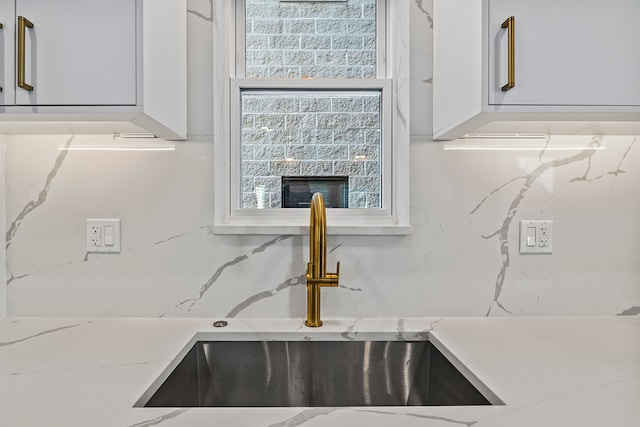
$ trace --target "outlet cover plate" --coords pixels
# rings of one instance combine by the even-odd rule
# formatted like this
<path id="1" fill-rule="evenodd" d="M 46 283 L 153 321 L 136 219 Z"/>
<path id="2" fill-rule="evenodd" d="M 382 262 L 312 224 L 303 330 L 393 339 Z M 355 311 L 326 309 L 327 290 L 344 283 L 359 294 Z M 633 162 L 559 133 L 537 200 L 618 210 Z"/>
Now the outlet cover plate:
<path id="1" fill-rule="evenodd" d="M 86 219 L 86 250 L 90 253 L 120 253 L 121 249 L 120 223 L 120 219 Z M 112 238 L 108 239 L 108 234 L 111 234 Z"/>
<path id="2" fill-rule="evenodd" d="M 553 247 L 553 220 L 520 220 L 520 233 L 519 237 L 520 249 L 520 254 L 551 254 Z M 528 231 L 532 229 L 535 230 L 535 238 L 531 245 L 527 245 L 527 241 Z"/>

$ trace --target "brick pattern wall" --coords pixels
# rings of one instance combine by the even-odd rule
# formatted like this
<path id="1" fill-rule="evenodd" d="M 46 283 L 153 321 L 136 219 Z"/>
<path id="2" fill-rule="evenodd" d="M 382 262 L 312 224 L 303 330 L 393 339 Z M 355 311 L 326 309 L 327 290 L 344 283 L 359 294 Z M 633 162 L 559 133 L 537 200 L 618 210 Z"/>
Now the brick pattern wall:
<path id="1" fill-rule="evenodd" d="M 242 208 L 281 207 L 281 176 L 349 176 L 349 206 L 355 208 L 380 207 L 380 149 L 381 143 L 380 120 L 381 101 L 379 92 L 341 92 L 329 91 L 306 93 L 299 91 L 269 92 L 247 91 L 242 94 L 242 134 L 241 138 L 242 178 Z M 262 0 L 246 0 L 246 78 L 376 78 L 376 0 L 351 0 L 330 2 Z"/>
<path id="2" fill-rule="evenodd" d="M 281 2 L 277 0 L 246 0 L 246 78 L 300 78 L 304 77 L 325 78 L 376 78 L 376 0 L 350 0 L 342 2 Z"/>
<path id="3" fill-rule="evenodd" d="M 291 91 L 278 92 L 266 91 L 242 91 L 242 130 L 241 134 L 242 208 L 264 208 L 281 206 L 281 176 L 349 176 L 349 207 L 354 208 L 380 207 L 381 172 L 380 165 L 381 130 L 380 125 L 381 94 L 377 91 L 329 91 L 315 92 Z"/>

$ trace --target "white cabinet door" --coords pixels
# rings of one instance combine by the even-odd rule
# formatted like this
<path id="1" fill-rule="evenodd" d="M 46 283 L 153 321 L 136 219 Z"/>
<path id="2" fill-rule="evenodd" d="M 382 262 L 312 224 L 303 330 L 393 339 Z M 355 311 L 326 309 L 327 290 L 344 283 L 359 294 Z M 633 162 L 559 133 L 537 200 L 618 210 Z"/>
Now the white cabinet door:
<path id="1" fill-rule="evenodd" d="M 33 28 L 27 28 L 25 32 L 25 82 L 34 87 L 32 91 L 16 88 L 16 105 L 136 105 L 136 0 L 16 0 L 16 16 L 23 16 L 33 23 Z M 16 62 L 18 57 L 16 44 Z M 15 25 L 17 38 L 17 23 Z"/>
<path id="2" fill-rule="evenodd" d="M 640 102 L 640 0 L 489 0 L 488 48 L 489 52 L 489 104 L 519 105 L 638 106 Z M 502 92 L 501 87 L 507 83 L 508 33 L 500 25 L 510 16 L 515 16 L 515 88 Z"/>
<path id="3" fill-rule="evenodd" d="M 14 29 L 15 5 L 14 1 L 0 0 L 0 24 L 3 26 L 0 29 L 0 88 L 3 88 L 0 92 L 0 106 L 7 104 L 13 104 L 15 99 L 15 93 L 14 88 L 15 84 L 14 73 L 15 62 L 14 57 Z"/>

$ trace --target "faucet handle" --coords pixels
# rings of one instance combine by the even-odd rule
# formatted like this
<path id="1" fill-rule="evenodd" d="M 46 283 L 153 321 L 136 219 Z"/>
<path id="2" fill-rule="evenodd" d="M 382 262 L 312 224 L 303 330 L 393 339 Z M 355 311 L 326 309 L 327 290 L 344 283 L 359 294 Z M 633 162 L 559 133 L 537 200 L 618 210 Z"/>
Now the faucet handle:
<path id="1" fill-rule="evenodd" d="M 327 277 L 335 280 L 339 279 L 340 271 L 340 261 L 338 261 L 337 264 L 335 273 L 327 273 Z"/>
<path id="2" fill-rule="evenodd" d="M 322 281 L 321 287 L 322 286 L 326 286 L 337 287 L 339 284 L 340 262 L 338 260 L 337 264 L 336 271 L 335 273 L 327 273 Z"/>

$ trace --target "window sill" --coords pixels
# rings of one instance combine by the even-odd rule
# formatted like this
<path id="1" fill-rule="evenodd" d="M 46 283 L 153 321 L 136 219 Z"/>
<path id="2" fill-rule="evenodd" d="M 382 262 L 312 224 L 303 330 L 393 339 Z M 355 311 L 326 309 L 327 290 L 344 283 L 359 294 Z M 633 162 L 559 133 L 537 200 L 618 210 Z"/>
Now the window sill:
<path id="1" fill-rule="evenodd" d="M 216 222 L 213 229 L 214 234 L 221 234 L 234 235 L 238 234 L 261 235 L 307 235 L 309 231 L 309 218 L 308 209 L 291 209 L 284 217 L 279 209 L 279 215 L 256 215 L 256 210 L 251 210 L 245 215 L 235 215 L 225 221 Z M 378 216 L 374 215 L 357 216 L 351 215 L 344 216 L 327 209 L 327 234 L 332 235 L 407 235 L 411 233 L 411 226 L 407 224 L 399 224 L 392 216 L 382 215 Z"/>
<path id="2" fill-rule="evenodd" d="M 254 225 L 217 225 L 213 227 L 214 234 L 225 235 L 307 235 L 309 232 L 309 226 L 281 225 L 283 226 L 271 225 L 258 226 Z M 378 226 L 327 226 L 327 235 L 377 235 L 381 236 L 390 235 L 407 235 L 411 234 L 411 226 L 397 225 L 382 225 Z"/>

